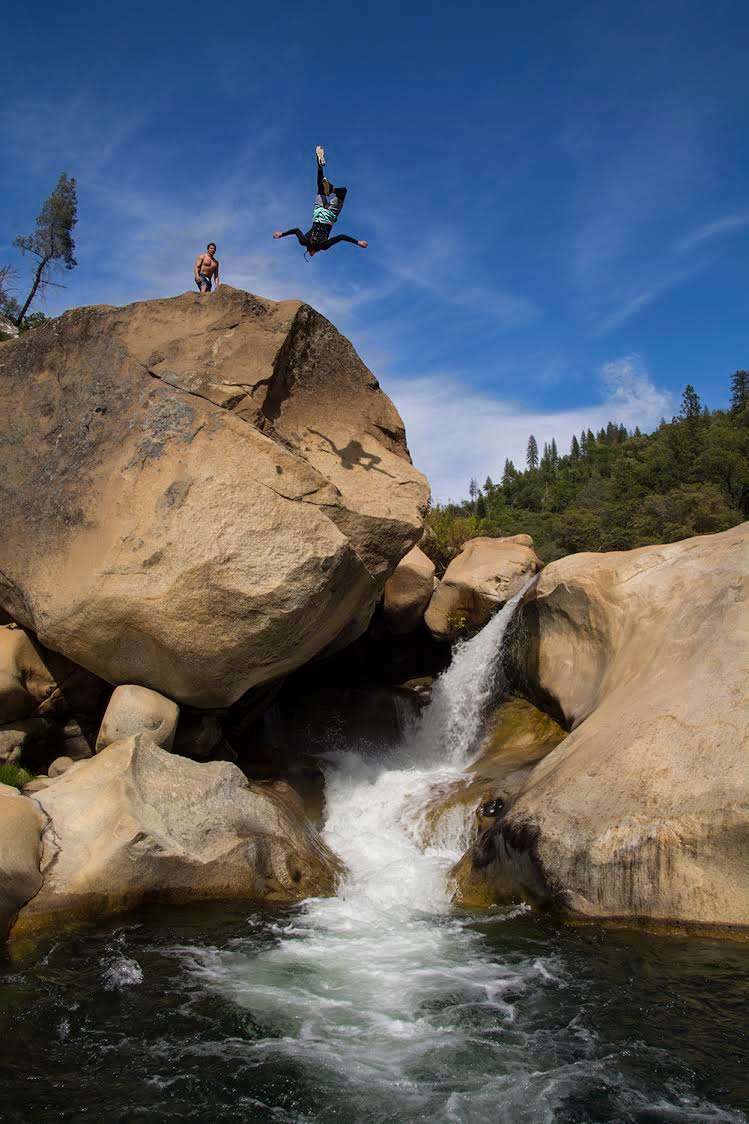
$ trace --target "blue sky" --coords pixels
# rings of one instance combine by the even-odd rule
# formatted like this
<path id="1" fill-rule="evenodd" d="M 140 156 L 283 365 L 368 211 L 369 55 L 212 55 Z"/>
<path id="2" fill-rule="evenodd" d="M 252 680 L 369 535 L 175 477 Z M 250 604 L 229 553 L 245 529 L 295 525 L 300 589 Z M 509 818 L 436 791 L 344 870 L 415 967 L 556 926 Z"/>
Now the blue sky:
<path id="1" fill-rule="evenodd" d="M 79 179 L 78 267 L 45 301 L 48 314 L 85 303 L 121 303 L 189 290 L 194 256 L 210 238 L 217 242 L 225 281 L 269 297 L 302 297 L 326 313 L 353 342 L 404 415 L 414 460 L 429 475 L 436 498 L 461 497 L 471 476 L 500 475 L 506 455 L 521 461 L 529 433 L 566 444 L 572 431 L 612 419 L 648 428 L 675 411 L 682 386 L 692 381 L 710 406 L 724 405 L 731 371 L 749 364 L 749 4 L 732 0 L 514 3 L 302 5 L 135 3 L 124 6 L 41 1 L 3 16 L 6 79 L 0 114 L 4 188 L 0 202 L 0 261 L 18 264 L 20 293 L 30 268 L 10 246 L 15 234 L 32 230 L 39 205 L 63 170 Z M 370 241 L 367 252 L 345 245 L 307 264 L 294 240 L 272 241 L 273 229 L 309 225 L 316 142 L 327 145 L 331 177 L 351 189 L 338 229 Z"/>

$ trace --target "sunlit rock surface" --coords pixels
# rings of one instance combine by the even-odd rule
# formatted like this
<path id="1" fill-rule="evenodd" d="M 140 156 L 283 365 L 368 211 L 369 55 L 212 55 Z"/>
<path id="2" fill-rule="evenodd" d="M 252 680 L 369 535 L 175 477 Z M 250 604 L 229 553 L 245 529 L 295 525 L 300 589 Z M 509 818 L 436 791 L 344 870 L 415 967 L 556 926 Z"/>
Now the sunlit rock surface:
<path id="1" fill-rule="evenodd" d="M 572 555 L 548 566 L 522 605 L 508 660 L 509 673 L 528 696 L 573 729 L 567 738 L 532 770 L 521 792 L 474 858 L 494 877 L 498 897 L 522 894 L 587 917 L 615 917 L 721 925 L 749 925 L 749 620 L 746 591 L 749 568 L 749 523 L 719 534 L 625 552 Z"/>
<path id="2" fill-rule="evenodd" d="M 223 285 L 212 295 L 191 294 L 117 308 L 101 306 L 75 310 L 0 347 L 0 457 L 4 466 L 0 482 L 0 606 L 43 642 L 113 684 L 132 683 L 150 687 L 179 702 L 202 707 L 227 706 L 253 686 L 268 682 L 364 631 L 390 572 L 421 535 L 429 487 L 410 462 L 401 418 L 349 343 L 322 315 L 295 301 L 275 303 Z"/>

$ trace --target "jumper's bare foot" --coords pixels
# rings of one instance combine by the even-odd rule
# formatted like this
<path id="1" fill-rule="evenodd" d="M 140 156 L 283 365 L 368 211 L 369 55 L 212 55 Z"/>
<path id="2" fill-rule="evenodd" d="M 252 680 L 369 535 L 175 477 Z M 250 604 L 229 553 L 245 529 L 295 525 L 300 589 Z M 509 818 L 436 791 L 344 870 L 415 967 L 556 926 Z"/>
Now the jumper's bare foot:
<path id="1" fill-rule="evenodd" d="M 315 150 L 318 162 L 321 166 L 325 166 L 326 161 L 325 156 L 325 151 L 322 145 L 318 145 Z"/>
<path id="2" fill-rule="evenodd" d="M 357 245 L 361 248 L 368 248 L 368 242 L 364 240 L 358 240 Z"/>
<path id="3" fill-rule="evenodd" d="M 282 237 L 282 232 L 276 230 L 273 234 L 274 239 L 278 239 Z"/>

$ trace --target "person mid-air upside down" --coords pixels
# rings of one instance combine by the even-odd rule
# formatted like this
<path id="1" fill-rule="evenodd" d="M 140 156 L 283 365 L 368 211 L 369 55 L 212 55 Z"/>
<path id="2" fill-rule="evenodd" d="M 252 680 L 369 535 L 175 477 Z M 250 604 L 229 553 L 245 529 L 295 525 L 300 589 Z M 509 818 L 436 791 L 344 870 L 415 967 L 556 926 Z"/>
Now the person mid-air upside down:
<path id="1" fill-rule="evenodd" d="M 338 235 L 331 238 L 330 233 L 341 212 L 347 192 L 347 187 L 334 187 L 324 174 L 325 154 L 321 145 L 316 147 L 317 168 L 317 192 L 313 207 L 313 224 L 309 231 L 304 233 L 298 228 L 293 228 L 283 232 L 275 231 L 273 236 L 277 239 L 294 234 L 310 256 L 330 248 L 340 242 L 347 242 L 367 249 L 368 242 L 345 235 Z"/>

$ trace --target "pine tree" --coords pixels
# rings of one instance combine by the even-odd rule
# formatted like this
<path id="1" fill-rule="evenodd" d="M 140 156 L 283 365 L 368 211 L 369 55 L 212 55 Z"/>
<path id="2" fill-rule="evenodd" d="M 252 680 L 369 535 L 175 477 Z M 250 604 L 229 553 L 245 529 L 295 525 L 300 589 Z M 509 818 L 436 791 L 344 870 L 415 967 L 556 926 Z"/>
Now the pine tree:
<path id="1" fill-rule="evenodd" d="M 730 408 L 732 413 L 737 413 L 743 410 L 749 403 L 749 371 L 743 370 L 737 370 L 733 375 L 731 379 L 731 391 Z"/>
<path id="2" fill-rule="evenodd" d="M 559 460 L 559 456 L 556 441 L 553 437 L 552 439 L 549 451 L 551 464 L 554 469 L 558 468 Z"/>
<path id="3" fill-rule="evenodd" d="M 76 181 L 63 173 L 52 193 L 44 203 L 36 221 L 36 229 L 33 234 L 16 238 L 13 243 L 24 253 L 30 253 L 39 259 L 30 291 L 16 318 L 16 324 L 20 327 L 40 286 L 50 284 L 49 273 L 54 265 L 60 263 L 68 270 L 72 270 L 77 264 L 74 254 L 75 246 L 72 236 L 72 231 L 77 221 L 77 196 Z"/>
<path id="4" fill-rule="evenodd" d="M 580 446 L 577 437 L 573 434 L 571 441 L 570 454 L 572 461 L 577 462 L 580 458 Z"/>
<path id="5" fill-rule="evenodd" d="M 495 486 L 490 476 L 487 476 L 484 486 L 484 494 L 491 496 Z"/>
<path id="6" fill-rule="evenodd" d="M 482 519 L 486 517 L 487 512 L 485 499 L 483 495 L 479 492 L 476 502 L 475 509 L 475 514 L 478 519 Z"/>
<path id="7" fill-rule="evenodd" d="M 516 469 L 512 460 L 508 458 L 505 462 L 502 479 L 502 485 L 505 489 L 511 484 L 512 480 L 516 478 L 518 474 Z"/>
<path id="8" fill-rule="evenodd" d="M 692 422 L 700 418 L 702 410 L 702 406 L 700 398 L 692 384 L 687 384 L 683 391 L 679 418 Z"/>
<path id="9" fill-rule="evenodd" d="M 469 486 L 469 495 L 471 502 L 475 503 L 477 497 L 479 493 L 477 482 L 474 477 L 470 479 Z"/>
<path id="10" fill-rule="evenodd" d="M 538 447 L 535 436 L 531 434 L 528 441 L 526 457 L 528 470 L 533 470 L 537 469 L 539 464 Z"/>

